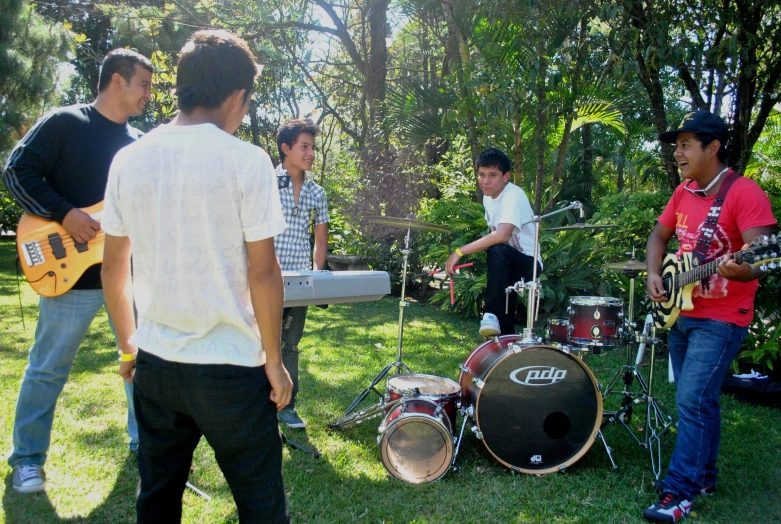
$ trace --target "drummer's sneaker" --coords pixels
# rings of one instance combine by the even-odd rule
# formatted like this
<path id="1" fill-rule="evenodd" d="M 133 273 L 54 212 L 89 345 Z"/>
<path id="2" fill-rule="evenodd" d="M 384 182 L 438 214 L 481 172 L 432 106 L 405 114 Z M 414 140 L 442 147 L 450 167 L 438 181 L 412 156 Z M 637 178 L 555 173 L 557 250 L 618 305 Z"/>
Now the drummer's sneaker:
<path id="1" fill-rule="evenodd" d="M 278 419 L 286 424 L 290 428 L 297 429 L 306 428 L 306 424 L 299 416 L 294 409 L 287 407 L 278 412 Z"/>
<path id="2" fill-rule="evenodd" d="M 29 464 L 18 466 L 13 468 L 13 477 L 12 481 L 13 487 L 17 492 L 25 494 L 29 493 L 33 493 L 45 490 L 46 484 L 44 474 L 41 467 L 36 465 Z"/>
<path id="3" fill-rule="evenodd" d="M 485 337 L 498 336 L 501 332 L 499 323 L 498 318 L 494 314 L 485 312 L 481 321 L 479 332 L 481 336 Z"/>
<path id="4" fill-rule="evenodd" d="M 644 510 L 643 515 L 647 520 L 654 522 L 676 522 L 688 515 L 692 507 L 692 502 L 681 496 L 668 492 L 663 492 L 660 497 L 659 501 Z"/>

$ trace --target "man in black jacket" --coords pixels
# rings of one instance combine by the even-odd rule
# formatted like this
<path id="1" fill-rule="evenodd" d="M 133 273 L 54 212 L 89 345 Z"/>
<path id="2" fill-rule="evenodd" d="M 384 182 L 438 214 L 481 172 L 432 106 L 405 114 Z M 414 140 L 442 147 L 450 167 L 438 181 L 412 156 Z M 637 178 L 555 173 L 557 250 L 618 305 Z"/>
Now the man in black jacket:
<path id="1" fill-rule="evenodd" d="M 141 133 L 127 123 L 129 117 L 142 114 L 150 100 L 153 66 L 146 57 L 126 49 L 116 49 L 106 56 L 101 67 L 97 98 L 92 104 L 70 106 L 55 111 L 39 120 L 12 152 L 2 174 L 4 184 L 24 211 L 61 223 L 76 243 L 84 243 L 101 234 L 99 216 L 91 216 L 79 209 L 97 204 L 103 200 L 111 161 L 118 150 L 138 139 Z M 43 468 L 50 442 L 55 406 L 82 340 L 93 319 L 104 303 L 100 277 L 100 264 L 86 270 L 70 291 L 55 298 L 39 297 L 39 316 L 32 348 L 17 402 L 13 436 L 13 450 L 8 460 L 13 469 L 13 488 L 20 493 L 32 493 L 44 490 L 46 486 Z M 136 425 L 132 402 L 132 385 L 127 384 L 128 424 L 132 450 L 138 446 Z"/>

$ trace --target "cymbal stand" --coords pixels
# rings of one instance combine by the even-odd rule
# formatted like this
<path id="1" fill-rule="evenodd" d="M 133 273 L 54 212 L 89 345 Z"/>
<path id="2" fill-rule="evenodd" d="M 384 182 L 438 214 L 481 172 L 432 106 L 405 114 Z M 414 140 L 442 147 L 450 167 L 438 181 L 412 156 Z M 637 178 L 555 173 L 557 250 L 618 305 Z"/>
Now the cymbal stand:
<path id="1" fill-rule="evenodd" d="M 540 337 L 535 337 L 533 333 L 533 327 L 538 315 L 539 303 L 542 296 L 542 289 L 538 278 L 537 269 L 538 261 L 540 257 L 539 239 L 540 229 L 540 224 L 542 221 L 560 213 L 576 209 L 580 210 L 580 215 L 579 222 L 583 221 L 583 207 L 581 203 L 577 201 L 573 201 L 567 206 L 544 215 L 534 215 L 531 220 L 521 224 L 521 227 L 528 224 L 534 224 L 535 230 L 533 265 L 533 276 L 530 282 L 519 281 L 505 289 L 506 297 L 506 313 L 509 313 L 509 294 L 515 292 L 520 295 L 528 293 L 527 304 L 527 320 L 526 327 L 523 331 L 522 343 L 538 343 L 541 341 Z"/>
<path id="2" fill-rule="evenodd" d="M 348 415 L 353 412 L 360 403 L 373 391 L 380 399 L 379 403 L 383 403 L 384 397 L 384 392 L 379 391 L 376 387 L 386 376 L 391 370 L 395 369 L 397 374 L 404 372 L 411 373 L 410 368 L 402 362 L 403 348 L 403 328 L 405 309 L 410 305 L 405 299 L 408 258 L 411 252 L 410 246 L 411 224 L 407 228 L 405 243 L 405 247 L 402 251 L 403 257 L 403 263 L 401 296 L 399 303 L 399 313 L 397 347 L 397 357 L 395 361 L 387 365 L 372 379 L 370 383 L 353 401 L 346 410 L 345 415 L 333 423 L 328 427 L 342 427 L 341 421 Z"/>
<path id="3" fill-rule="evenodd" d="M 630 280 L 630 293 L 629 314 L 625 323 L 627 335 L 627 361 L 616 373 L 602 393 L 603 401 L 611 394 L 623 395 L 621 408 L 615 411 L 603 411 L 605 419 L 601 427 L 603 429 L 608 425 L 615 422 L 625 429 L 636 443 L 649 451 L 654 475 L 658 479 L 661 473 L 661 438 L 673 424 L 673 419 L 662 408 L 653 395 L 653 389 L 655 369 L 655 350 L 658 343 L 652 316 L 648 314 L 642 332 L 637 333 L 633 320 L 635 280 L 640 271 L 624 270 Z M 643 435 L 642 441 L 629 426 L 634 406 L 641 403 L 646 403 L 645 421 L 641 430 Z M 642 359 L 642 353 L 647 344 L 651 344 L 649 378 L 647 383 L 638 367 Z M 632 348 L 634 344 L 639 344 L 638 356 L 632 363 Z M 617 389 L 618 379 L 623 377 L 623 388 Z M 633 391 L 632 386 L 635 379 L 640 391 Z M 631 258 L 635 260 L 634 250 Z"/>

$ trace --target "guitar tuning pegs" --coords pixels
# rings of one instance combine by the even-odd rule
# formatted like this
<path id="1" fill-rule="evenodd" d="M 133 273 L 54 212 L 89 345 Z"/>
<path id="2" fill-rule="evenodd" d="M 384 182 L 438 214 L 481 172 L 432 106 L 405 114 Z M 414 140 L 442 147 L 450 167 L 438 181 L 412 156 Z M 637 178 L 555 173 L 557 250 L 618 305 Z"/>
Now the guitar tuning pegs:
<path id="1" fill-rule="evenodd" d="M 770 262 L 768 265 L 769 269 L 774 270 L 778 268 L 779 267 L 777 263 L 775 262 Z"/>
<path id="2" fill-rule="evenodd" d="M 763 264 L 759 266 L 759 267 L 761 271 L 766 272 L 768 270 L 768 266 L 764 264 Z"/>

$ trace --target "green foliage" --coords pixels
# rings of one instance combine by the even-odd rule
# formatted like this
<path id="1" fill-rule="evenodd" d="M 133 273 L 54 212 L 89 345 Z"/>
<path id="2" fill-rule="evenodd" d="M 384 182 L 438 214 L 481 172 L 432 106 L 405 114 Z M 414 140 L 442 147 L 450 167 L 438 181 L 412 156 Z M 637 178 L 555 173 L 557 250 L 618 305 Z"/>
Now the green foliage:
<path id="1" fill-rule="evenodd" d="M 20 217 L 23 211 L 13 199 L 7 190 L 0 188 L 0 231 L 15 231 Z"/>
<path id="2" fill-rule="evenodd" d="M 0 11 L 0 159 L 4 159 L 12 147 L 22 136 L 28 127 L 54 103 L 55 94 L 60 62 L 64 59 L 71 46 L 71 34 L 60 26 L 49 23 L 37 14 L 27 1 L 11 0 Z"/>
<path id="3" fill-rule="evenodd" d="M 778 269 L 769 271 L 760 278 L 758 290 L 754 300 L 755 316 L 742 347 L 743 348 L 731 366 L 734 371 L 740 369 L 746 371 L 753 368 L 762 373 L 775 370 L 774 364 L 778 363 L 780 357 L 779 346 L 781 342 L 781 326 L 778 321 L 781 317 L 781 276 Z M 776 220 L 781 225 L 781 196 L 774 195 L 771 189 L 770 198 Z M 779 231 L 776 225 L 775 233 Z"/>
<path id="4" fill-rule="evenodd" d="M 422 255 L 424 266 L 436 269 L 443 269 L 447 258 L 455 248 L 469 243 L 488 233 L 488 226 L 485 220 L 483 207 L 466 196 L 461 196 L 453 199 L 427 200 L 423 201 L 419 217 L 424 221 L 444 225 L 453 228 L 456 232 L 446 235 L 430 233 L 418 244 L 423 251 Z M 481 309 L 485 286 L 487 269 L 485 252 L 481 252 L 462 259 L 460 263 L 474 262 L 474 267 L 461 269 L 461 274 L 454 277 L 455 295 L 455 309 L 477 317 Z M 431 302 L 442 303 L 443 308 L 450 305 L 450 297 L 449 288 L 447 287 L 433 296 Z"/>

